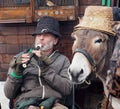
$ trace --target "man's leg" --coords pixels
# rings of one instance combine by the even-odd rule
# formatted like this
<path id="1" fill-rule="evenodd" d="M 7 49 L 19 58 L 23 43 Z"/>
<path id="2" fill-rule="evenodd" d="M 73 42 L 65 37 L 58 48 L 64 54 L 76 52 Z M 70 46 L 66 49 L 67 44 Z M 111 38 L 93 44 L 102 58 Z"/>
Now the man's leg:
<path id="1" fill-rule="evenodd" d="M 59 103 L 55 103 L 55 104 L 52 109 L 69 109 L 67 107 Z"/>
<path id="2" fill-rule="evenodd" d="M 27 109 L 41 109 L 38 107 L 34 106 L 30 105 Z"/>

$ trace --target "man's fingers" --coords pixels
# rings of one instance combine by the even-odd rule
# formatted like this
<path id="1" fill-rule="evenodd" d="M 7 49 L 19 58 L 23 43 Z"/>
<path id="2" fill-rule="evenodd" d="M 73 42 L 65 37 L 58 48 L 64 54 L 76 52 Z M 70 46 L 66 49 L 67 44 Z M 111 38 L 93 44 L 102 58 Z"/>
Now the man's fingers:
<path id="1" fill-rule="evenodd" d="M 30 56 L 29 53 L 25 53 L 27 54 L 23 54 L 21 58 L 21 63 L 25 63 L 30 60 Z"/>
<path id="2" fill-rule="evenodd" d="M 17 63 L 20 64 L 24 63 L 30 60 L 30 58 L 29 53 L 25 53 L 27 54 L 22 54 L 21 56 L 17 58 Z"/>
<path id="3" fill-rule="evenodd" d="M 33 50 L 32 53 L 34 53 L 36 56 L 41 57 L 42 55 L 42 51 L 38 50 Z"/>
<path id="4" fill-rule="evenodd" d="M 21 57 L 24 58 L 29 58 L 30 57 L 29 53 L 25 53 L 24 55 L 23 53 Z"/>
<path id="5" fill-rule="evenodd" d="M 22 62 L 22 64 L 27 62 L 31 59 L 22 59 L 21 64 Z"/>

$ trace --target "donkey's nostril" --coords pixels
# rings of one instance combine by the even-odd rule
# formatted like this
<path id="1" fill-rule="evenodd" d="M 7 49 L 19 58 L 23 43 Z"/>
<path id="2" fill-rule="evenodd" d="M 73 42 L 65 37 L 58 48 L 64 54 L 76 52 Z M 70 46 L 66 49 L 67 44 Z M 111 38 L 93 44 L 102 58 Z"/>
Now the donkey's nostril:
<path id="1" fill-rule="evenodd" d="M 68 71 L 70 74 L 71 71 L 69 67 Z"/>
<path id="2" fill-rule="evenodd" d="M 69 67 L 68 72 L 71 76 L 72 72 Z"/>
<path id="3" fill-rule="evenodd" d="M 83 77 L 84 70 L 82 69 L 79 70 L 68 68 L 68 74 L 71 81 L 75 82 L 79 82 L 79 78 L 82 77 Z"/>
<path id="4" fill-rule="evenodd" d="M 78 72 L 78 75 L 85 73 L 84 72 L 82 68 L 79 74 Z"/>

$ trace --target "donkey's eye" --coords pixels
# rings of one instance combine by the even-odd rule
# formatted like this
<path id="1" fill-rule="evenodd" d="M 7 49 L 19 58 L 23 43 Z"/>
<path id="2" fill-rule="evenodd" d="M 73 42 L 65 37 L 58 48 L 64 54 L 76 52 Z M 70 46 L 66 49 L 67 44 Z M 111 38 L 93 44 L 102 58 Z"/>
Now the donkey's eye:
<path id="1" fill-rule="evenodd" d="M 102 39 L 97 39 L 99 40 L 95 40 L 95 43 L 101 43 L 102 41 Z"/>

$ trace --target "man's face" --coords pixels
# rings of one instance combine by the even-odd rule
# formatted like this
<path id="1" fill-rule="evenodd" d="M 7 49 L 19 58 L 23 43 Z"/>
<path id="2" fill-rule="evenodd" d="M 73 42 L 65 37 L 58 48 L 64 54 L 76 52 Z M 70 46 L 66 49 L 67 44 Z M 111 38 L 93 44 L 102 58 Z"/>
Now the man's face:
<path id="1" fill-rule="evenodd" d="M 58 40 L 59 39 L 54 36 L 52 35 L 54 34 L 47 33 L 43 33 L 45 34 L 37 35 L 36 34 L 35 43 L 35 48 L 39 46 L 41 49 L 41 50 L 46 51 L 50 49 L 53 49 L 53 46 L 57 44 Z"/>

